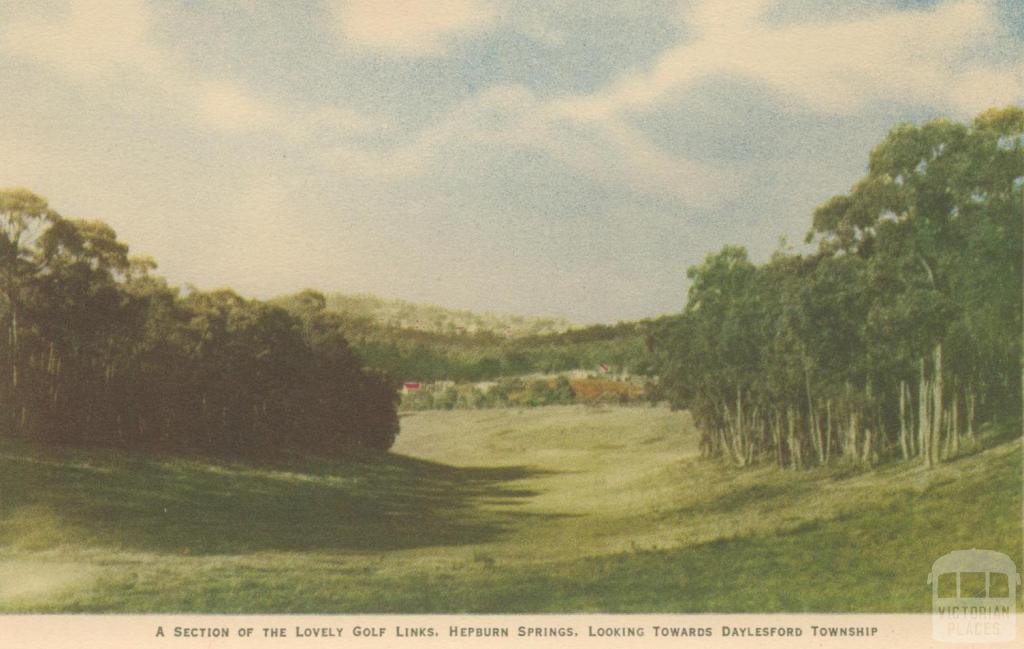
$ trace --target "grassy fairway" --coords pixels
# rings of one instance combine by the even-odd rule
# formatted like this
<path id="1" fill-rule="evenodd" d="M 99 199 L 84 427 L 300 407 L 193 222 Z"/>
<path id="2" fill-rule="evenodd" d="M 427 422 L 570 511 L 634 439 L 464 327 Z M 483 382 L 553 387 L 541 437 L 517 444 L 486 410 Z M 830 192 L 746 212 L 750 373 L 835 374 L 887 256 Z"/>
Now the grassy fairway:
<path id="1" fill-rule="evenodd" d="M 892 464 L 862 473 L 833 468 L 794 473 L 767 467 L 740 471 L 697 459 L 695 433 L 686 415 L 650 408 L 549 407 L 532 410 L 425 412 L 406 417 L 394 453 L 384 457 L 265 466 L 149 458 L 114 453 L 36 451 L 20 446 L 0 446 L 0 611 L 406 612 L 661 611 L 925 611 L 931 604 L 925 577 L 933 560 L 951 549 L 990 548 L 1021 558 L 1021 456 L 1019 440 L 1005 442 L 928 472 L 907 464 Z"/>

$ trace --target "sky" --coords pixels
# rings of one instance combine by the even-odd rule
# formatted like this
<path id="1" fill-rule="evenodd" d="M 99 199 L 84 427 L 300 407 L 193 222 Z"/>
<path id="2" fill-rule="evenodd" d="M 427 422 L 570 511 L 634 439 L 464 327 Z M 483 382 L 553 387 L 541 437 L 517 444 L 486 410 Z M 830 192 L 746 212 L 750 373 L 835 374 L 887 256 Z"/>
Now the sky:
<path id="1" fill-rule="evenodd" d="M 988 107 L 1024 103 L 1024 4 L 1016 0 L 792 0 L 586 1 L 364 0 L 198 2 L 194 0 L 16 0 L 0 3 L 0 187 L 27 187 L 66 217 L 106 220 L 135 253 L 152 256 L 170 282 L 264 298 L 307 288 L 382 296 L 483 311 L 564 317 L 579 323 L 615 322 L 680 311 L 686 300 L 686 269 L 727 244 L 743 244 L 758 261 L 782 247 L 800 249 L 815 206 L 847 190 L 865 171 L 868 153 L 894 125 L 944 116 L 966 121 Z"/>

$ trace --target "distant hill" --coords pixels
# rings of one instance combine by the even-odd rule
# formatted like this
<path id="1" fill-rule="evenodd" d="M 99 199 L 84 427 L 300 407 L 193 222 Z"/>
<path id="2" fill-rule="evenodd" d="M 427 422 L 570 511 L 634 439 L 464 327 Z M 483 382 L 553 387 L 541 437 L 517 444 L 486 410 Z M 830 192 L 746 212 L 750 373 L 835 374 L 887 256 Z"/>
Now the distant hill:
<path id="1" fill-rule="evenodd" d="M 565 319 L 474 312 L 467 310 L 456 310 L 434 305 L 414 303 L 395 299 L 385 299 L 369 294 L 349 294 L 333 293 L 326 295 L 328 309 L 342 313 L 353 320 L 364 319 L 386 328 L 405 329 L 438 334 L 472 334 L 488 332 L 504 337 L 515 338 L 565 332 L 574 325 Z"/>
<path id="2" fill-rule="evenodd" d="M 331 294 L 323 296 L 326 309 L 338 313 L 344 321 L 345 336 L 366 366 L 385 371 L 400 381 L 484 381 L 539 373 L 546 374 L 578 370 L 597 373 L 649 375 L 651 366 L 645 338 L 656 321 L 625 322 L 614 325 L 575 326 L 567 320 L 475 312 L 380 298 L 372 295 Z M 282 296 L 274 301 L 285 306 L 297 296 Z"/>

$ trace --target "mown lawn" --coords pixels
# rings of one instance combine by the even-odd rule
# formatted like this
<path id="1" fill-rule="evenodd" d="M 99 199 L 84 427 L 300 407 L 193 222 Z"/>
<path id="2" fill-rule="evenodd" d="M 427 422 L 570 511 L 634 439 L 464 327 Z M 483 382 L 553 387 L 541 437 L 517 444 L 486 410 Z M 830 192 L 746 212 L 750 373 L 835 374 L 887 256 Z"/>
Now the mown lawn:
<path id="1" fill-rule="evenodd" d="M 926 579 L 932 560 L 951 550 L 978 547 L 1022 557 L 1020 440 L 1003 441 L 932 471 L 896 462 L 864 472 L 833 468 L 796 472 L 764 467 L 740 471 L 696 458 L 694 432 L 685 414 L 650 408 L 551 407 L 532 410 L 420 413 L 405 420 L 396 453 L 337 461 L 304 459 L 267 466 L 0 445 L 0 610 L 43 612 L 623 612 L 928 611 L 931 601 Z"/>

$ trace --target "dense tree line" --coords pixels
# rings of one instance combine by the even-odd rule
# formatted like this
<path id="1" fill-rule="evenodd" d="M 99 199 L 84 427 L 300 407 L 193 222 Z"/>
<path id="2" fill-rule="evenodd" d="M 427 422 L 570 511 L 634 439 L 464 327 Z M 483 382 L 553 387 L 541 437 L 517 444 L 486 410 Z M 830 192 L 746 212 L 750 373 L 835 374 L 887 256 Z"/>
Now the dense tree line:
<path id="1" fill-rule="evenodd" d="M 488 330 L 460 333 L 446 333 L 405 328 L 383 324 L 361 315 L 340 311 L 352 346 L 369 367 L 374 367 L 407 381 L 429 381 L 448 380 L 462 382 L 474 382 L 539 373 L 552 374 L 578 369 L 595 370 L 606 364 L 612 373 L 650 374 L 650 360 L 645 341 L 645 334 L 654 324 L 648 321 L 582 327 L 564 332 L 514 337 L 508 337 L 497 331 Z M 282 298 L 282 303 L 291 298 Z"/>
<path id="2" fill-rule="evenodd" d="M 506 407 L 535 407 L 553 405 L 568 405 L 575 402 L 575 393 L 568 379 L 563 376 L 552 378 L 535 378 L 528 380 L 518 377 L 504 378 L 485 388 L 478 385 L 462 383 L 449 385 L 440 390 L 425 388 L 404 395 L 401 404 L 402 408 L 410 410 L 429 410 L 476 409 Z"/>
<path id="3" fill-rule="evenodd" d="M 245 299 L 230 291 L 178 291 L 153 273 L 153 262 L 128 256 L 128 248 L 103 222 L 66 219 L 50 208 L 45 200 L 23 189 L 0 192 L 0 316 L 7 331 L 0 344 L 0 434 L 48 443 L 182 450 L 233 455 L 261 455 L 293 450 L 333 453 L 355 446 L 388 449 L 398 432 L 397 386 L 383 374 L 365 370 L 345 339 L 341 317 L 324 310 L 324 297 L 311 292 L 294 298 L 288 308 Z"/>
<path id="4" fill-rule="evenodd" d="M 928 466 L 959 454 L 965 444 L 974 444 L 981 424 L 996 422 L 1019 432 L 1021 405 L 1022 222 L 1024 211 L 1024 111 L 1016 107 L 984 112 L 970 126 L 943 119 L 895 128 L 871 153 L 867 173 L 847 194 L 832 198 L 815 211 L 808 243 L 817 242 L 814 254 L 777 253 L 766 265 L 754 265 L 741 247 L 727 247 L 688 272 L 692 283 L 684 313 L 663 322 L 649 338 L 661 380 L 660 391 L 675 407 L 689 407 L 702 431 L 703 452 L 744 465 L 767 459 L 792 468 L 842 459 L 864 464 L 886 456 L 917 458 Z"/>
<path id="5" fill-rule="evenodd" d="M 517 377 L 502 378 L 489 384 L 455 383 L 448 385 L 442 384 L 441 389 L 429 384 L 403 395 L 401 407 L 408 410 L 436 410 L 531 407 L 580 404 L 587 405 L 621 405 L 650 404 L 654 382 L 636 378 L 627 381 L 604 378 L 569 378 L 565 376 L 545 377 Z"/>

